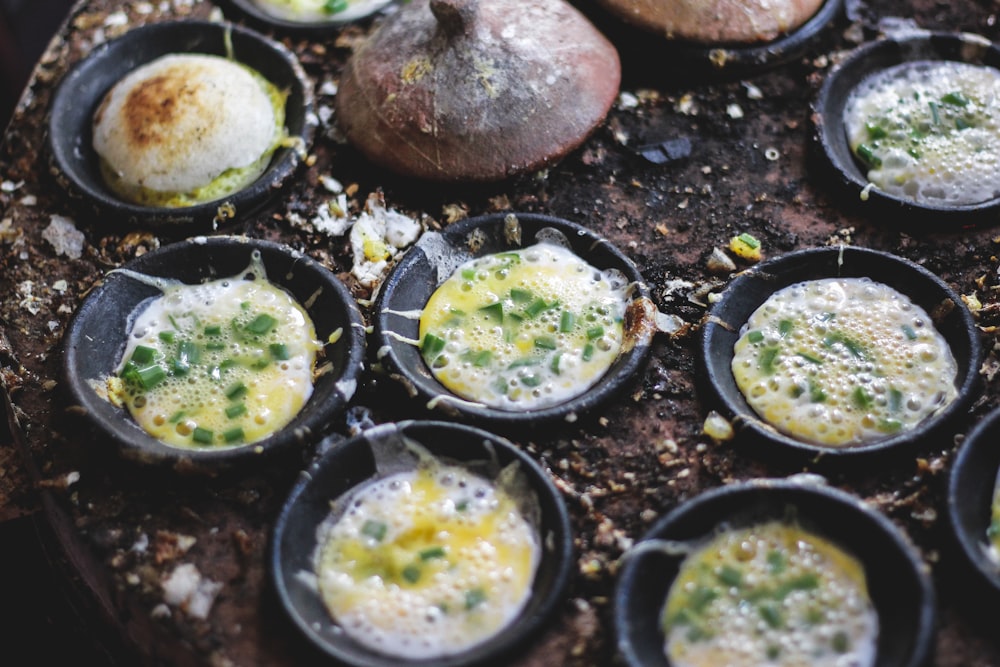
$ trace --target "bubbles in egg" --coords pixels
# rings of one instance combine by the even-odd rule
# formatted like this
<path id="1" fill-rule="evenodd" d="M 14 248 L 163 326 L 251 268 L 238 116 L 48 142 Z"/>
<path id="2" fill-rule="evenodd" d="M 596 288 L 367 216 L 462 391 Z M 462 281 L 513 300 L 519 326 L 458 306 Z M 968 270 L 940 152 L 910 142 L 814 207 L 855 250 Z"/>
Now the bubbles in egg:
<path id="1" fill-rule="evenodd" d="M 627 304 L 627 280 L 617 271 L 600 271 L 560 245 L 541 243 L 527 248 L 484 256 L 464 263 L 432 294 L 420 317 L 421 353 L 438 381 L 460 396 L 502 409 L 538 409 L 561 403 L 582 393 L 599 381 L 620 353 L 623 339 L 623 321 Z"/>
<path id="2" fill-rule="evenodd" d="M 951 402 L 956 396 L 957 365 L 946 341 L 933 326 L 927 313 L 891 287 L 863 278 L 834 278 L 801 282 L 773 293 L 748 319 L 735 345 L 731 368 L 737 385 L 753 410 L 778 430 L 807 442 L 834 447 L 860 444 L 910 429 Z"/>

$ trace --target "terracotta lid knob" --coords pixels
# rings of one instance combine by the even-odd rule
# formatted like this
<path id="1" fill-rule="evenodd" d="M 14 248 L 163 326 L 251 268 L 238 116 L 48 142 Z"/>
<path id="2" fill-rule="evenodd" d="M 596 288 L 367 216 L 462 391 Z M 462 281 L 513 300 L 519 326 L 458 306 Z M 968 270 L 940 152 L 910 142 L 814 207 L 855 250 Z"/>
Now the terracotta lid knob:
<path id="1" fill-rule="evenodd" d="M 621 74 L 618 52 L 586 18 L 564 0 L 488 0 L 412 0 L 390 16 L 353 53 L 342 74 L 337 101 L 337 119 L 350 142 L 374 162 L 402 174 L 440 182 L 495 181 L 552 164 L 582 143 L 604 118 L 618 93 Z"/>

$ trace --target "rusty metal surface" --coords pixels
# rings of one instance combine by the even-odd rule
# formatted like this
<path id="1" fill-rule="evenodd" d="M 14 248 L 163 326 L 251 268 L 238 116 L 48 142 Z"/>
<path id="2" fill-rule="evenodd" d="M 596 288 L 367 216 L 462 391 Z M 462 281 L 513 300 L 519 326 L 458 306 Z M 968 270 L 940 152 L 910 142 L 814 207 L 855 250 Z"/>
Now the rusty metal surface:
<path id="1" fill-rule="evenodd" d="M 997 403 L 995 355 L 1000 228 L 910 229 L 905 221 L 875 216 L 831 188 L 812 150 L 809 103 L 833 62 L 859 41 L 875 38 L 878 17 L 905 16 L 928 28 L 972 31 L 997 40 L 997 3 L 985 1 L 884 0 L 865 6 L 847 3 L 856 21 L 841 20 L 802 57 L 778 68 L 732 81 L 684 80 L 681 67 L 630 47 L 626 32 L 608 27 L 623 53 L 623 94 L 605 122 L 578 150 L 544 172 L 485 187 L 433 187 L 385 174 L 341 141 L 331 115 L 334 87 L 349 52 L 370 25 L 348 27 L 325 39 L 285 38 L 314 82 L 321 125 L 306 168 L 269 208 L 218 230 L 280 240 L 306 252 L 339 274 L 367 309 L 372 290 L 351 275 L 352 254 L 346 237 L 327 234 L 310 222 L 333 195 L 323 186 L 327 175 L 345 185 L 349 210 L 357 215 L 370 194 L 380 193 L 387 205 L 436 229 L 464 216 L 503 210 L 545 212 L 590 226 L 624 250 L 641 268 L 660 310 L 686 323 L 675 335 L 658 334 L 649 366 L 627 393 L 600 413 L 550 432 L 521 435 L 514 440 L 548 469 L 567 500 L 576 533 L 577 572 L 564 605 L 546 633 L 516 661 L 520 665 L 594 665 L 614 662 L 610 601 L 620 554 L 662 514 L 705 489 L 756 476 L 784 476 L 802 468 L 748 456 L 739 440 L 717 443 L 701 433 L 707 411 L 697 370 L 698 330 L 710 292 L 720 290 L 735 270 L 708 259 L 734 235 L 746 231 L 761 240 L 765 256 L 841 242 L 891 251 L 930 268 L 975 304 L 986 347 L 981 396 L 950 438 L 929 443 L 887 466 L 831 473 L 829 483 L 863 497 L 909 534 L 934 576 L 940 599 L 936 665 L 1000 664 L 996 633 L 979 624 L 981 610 L 970 606 L 946 536 L 945 479 L 962 435 Z M 125 465 L 69 411 L 59 372 L 60 338 L 73 312 L 104 272 L 171 239 L 142 229 L 119 230 L 86 215 L 50 173 L 44 140 L 47 103 L 60 77 L 96 43 L 144 22 L 220 14 L 213 4 L 196 0 L 153 2 L 84 0 L 43 57 L 0 146 L 0 325 L 9 345 L 0 346 L 3 385 L 17 412 L 31 466 L 5 443 L 0 449 L 0 518 L 42 508 L 57 527 L 71 567 L 131 652 L 128 661 L 149 664 L 286 665 L 315 657 L 285 621 L 266 586 L 265 559 L 269 527 L 299 469 L 310 455 L 243 477 L 196 481 L 156 475 Z M 427 415 L 393 382 L 370 367 L 353 404 L 376 422 Z M 204 620 L 164 601 L 162 581 L 181 564 L 193 564 L 204 577 L 223 586 Z M 636 153 L 639 147 L 685 136 L 692 142 L 689 158 L 655 165 Z M 50 226 L 55 215 L 65 217 L 82 236 L 79 256 L 60 254 Z M 334 429 L 345 435 L 351 426 L 345 421 Z"/>

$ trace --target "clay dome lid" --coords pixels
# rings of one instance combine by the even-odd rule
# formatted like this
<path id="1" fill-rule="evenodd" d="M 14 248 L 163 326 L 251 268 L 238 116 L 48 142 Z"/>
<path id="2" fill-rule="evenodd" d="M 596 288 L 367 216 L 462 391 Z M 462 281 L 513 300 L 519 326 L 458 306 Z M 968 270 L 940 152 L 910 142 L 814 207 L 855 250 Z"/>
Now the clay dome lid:
<path id="1" fill-rule="evenodd" d="M 681 39 L 704 44 L 737 43 L 749 43 L 771 41 L 798 28 L 817 12 L 824 0 L 599 0 L 600 4 L 626 21 L 671 39 Z"/>
<path id="2" fill-rule="evenodd" d="M 616 49 L 585 17 L 563 0 L 486 0 L 414 0 L 401 6 L 351 56 L 342 75 L 337 100 L 338 122 L 349 140 L 372 161 L 404 175 L 440 182 L 494 181 L 551 164 L 581 144 L 603 120 L 618 92 L 622 70 Z"/>

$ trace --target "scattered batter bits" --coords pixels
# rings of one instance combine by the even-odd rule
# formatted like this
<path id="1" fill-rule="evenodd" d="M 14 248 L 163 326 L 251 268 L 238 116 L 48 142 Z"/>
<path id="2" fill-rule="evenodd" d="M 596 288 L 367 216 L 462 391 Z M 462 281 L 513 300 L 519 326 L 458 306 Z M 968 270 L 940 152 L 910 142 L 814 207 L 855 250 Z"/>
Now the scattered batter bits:
<path id="1" fill-rule="evenodd" d="M 460 466 L 445 464 L 427 454 L 417 469 L 390 474 L 360 487 L 342 503 L 343 512 L 334 511 L 333 521 L 319 529 L 318 586 L 328 611 L 349 636 L 373 650 L 411 660 L 433 659 L 463 651 L 482 643 L 506 628 L 517 618 L 530 596 L 541 553 L 539 533 L 521 511 L 523 484 L 518 484 L 516 463 L 503 470 L 495 483 Z"/>
<path id="2" fill-rule="evenodd" d="M 867 178 L 882 191 L 908 200 L 941 206 L 974 204 L 1000 197 L 1000 71 L 992 67 L 949 61 L 922 61 L 901 64 L 877 73 L 862 81 L 849 96 L 844 111 L 844 123 L 850 147 L 867 170 Z"/>
<path id="3" fill-rule="evenodd" d="M 879 620 L 868 594 L 863 566 L 857 560 L 824 538 L 783 522 L 774 521 L 743 528 L 724 529 L 685 558 L 668 593 L 661 620 L 665 638 L 664 650 L 673 667 L 758 667 L 763 664 L 778 667 L 865 667 L 874 664 Z"/>
<path id="4" fill-rule="evenodd" d="M 618 356 L 622 346 L 628 283 L 617 271 L 599 271 L 568 249 L 554 244 L 540 243 L 527 248 L 484 256 L 461 265 L 431 296 L 420 318 L 421 353 L 437 379 L 448 389 L 465 398 L 502 409 L 537 409 L 559 404 L 580 395 L 600 380 Z"/>
<path id="5" fill-rule="evenodd" d="M 806 442 L 833 447 L 859 445 L 913 428 L 956 398 L 957 364 L 945 339 L 934 327 L 928 314 L 895 289 L 865 278 L 830 278 L 799 283 L 775 292 L 748 318 L 735 345 L 732 369 L 737 385 L 754 411 L 777 429 Z"/>

